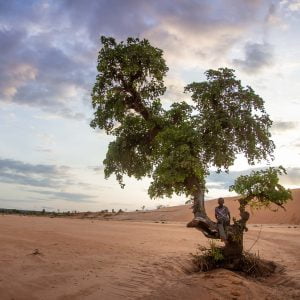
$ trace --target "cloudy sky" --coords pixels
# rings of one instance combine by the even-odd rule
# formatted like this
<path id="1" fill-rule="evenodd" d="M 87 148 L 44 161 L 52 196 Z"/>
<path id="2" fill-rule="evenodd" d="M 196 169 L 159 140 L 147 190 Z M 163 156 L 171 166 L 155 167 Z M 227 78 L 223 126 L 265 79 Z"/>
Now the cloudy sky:
<path id="1" fill-rule="evenodd" d="M 168 105 L 174 101 L 189 100 L 182 92 L 185 85 L 193 81 L 202 81 L 204 71 L 210 68 L 233 67 L 244 85 L 250 85 L 265 101 L 267 111 L 274 122 L 272 133 L 277 147 L 272 165 L 277 166 L 283 164 L 290 174 L 282 179 L 282 183 L 291 188 L 300 186 L 300 126 L 299 122 L 300 104 L 300 0 L 294 0 L 214 0 L 56 0 L 0 0 L 0 207 L 57 210 L 66 210 L 135 209 L 144 205 L 150 208 L 162 204 L 176 205 L 187 200 L 183 197 L 161 200 L 150 200 L 146 193 L 149 180 L 139 181 L 129 178 L 123 191 L 114 179 L 104 180 L 102 164 L 110 138 L 102 132 L 91 129 L 89 125 L 92 115 L 90 95 L 96 74 L 96 58 L 100 47 L 99 36 L 109 35 L 121 40 L 131 36 L 149 39 L 152 44 L 164 50 L 164 56 L 170 69 L 166 81 L 169 90 L 164 97 L 164 105 Z M 228 187 L 239 174 L 249 172 L 249 167 L 241 156 L 232 168 L 229 175 L 212 173 L 208 180 L 209 191 L 207 198 L 229 195 Z"/>

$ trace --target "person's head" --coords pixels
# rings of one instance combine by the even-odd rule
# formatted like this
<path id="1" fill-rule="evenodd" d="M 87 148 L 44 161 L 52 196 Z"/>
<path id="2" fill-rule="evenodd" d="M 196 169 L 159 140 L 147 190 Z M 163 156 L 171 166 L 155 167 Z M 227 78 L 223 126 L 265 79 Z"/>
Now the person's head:
<path id="1" fill-rule="evenodd" d="M 223 206 L 224 202 L 224 198 L 219 198 L 218 201 L 219 206 Z"/>

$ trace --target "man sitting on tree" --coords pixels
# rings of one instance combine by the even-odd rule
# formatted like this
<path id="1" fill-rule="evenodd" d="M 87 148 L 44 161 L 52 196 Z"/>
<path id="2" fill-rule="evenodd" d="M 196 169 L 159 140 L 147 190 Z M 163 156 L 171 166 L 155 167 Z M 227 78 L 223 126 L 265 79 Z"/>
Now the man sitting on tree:
<path id="1" fill-rule="evenodd" d="M 218 205 L 215 209 L 215 216 L 217 221 L 217 225 L 221 241 L 225 242 L 227 241 L 226 230 L 226 226 L 230 225 L 230 214 L 229 209 L 225 206 L 224 205 L 224 198 L 219 198 L 218 201 L 219 207 Z"/>

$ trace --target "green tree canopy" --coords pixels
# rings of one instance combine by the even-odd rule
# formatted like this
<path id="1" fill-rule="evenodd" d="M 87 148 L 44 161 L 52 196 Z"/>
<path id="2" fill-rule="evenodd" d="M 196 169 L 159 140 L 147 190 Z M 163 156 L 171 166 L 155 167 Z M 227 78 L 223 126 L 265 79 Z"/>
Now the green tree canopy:
<path id="1" fill-rule="evenodd" d="M 205 71 L 207 81 L 190 83 L 184 91 L 191 94 L 191 103 L 183 102 L 173 103 L 169 109 L 163 108 L 160 97 L 165 93 L 164 78 L 168 70 L 163 55 L 163 51 L 150 45 L 149 41 L 130 38 L 125 42 L 117 43 L 114 38 L 101 37 L 102 46 L 98 58 L 98 73 L 92 94 L 92 103 L 95 111 L 91 126 L 106 130 L 107 133 L 115 136 L 115 140 L 110 143 L 104 163 L 106 177 L 114 174 L 123 187 L 123 175 L 132 176 L 138 179 L 147 176 L 153 178 L 148 192 L 151 197 L 170 196 L 174 193 L 197 197 L 205 191 L 205 178 L 209 173 L 209 167 L 216 167 L 219 171 L 228 169 L 235 161 L 237 154 L 243 153 L 251 165 L 260 160 L 271 158 L 274 147 L 269 131 L 272 123 L 264 108 L 264 101 L 249 86 L 243 87 L 240 81 L 235 77 L 234 70 L 226 68 Z"/>

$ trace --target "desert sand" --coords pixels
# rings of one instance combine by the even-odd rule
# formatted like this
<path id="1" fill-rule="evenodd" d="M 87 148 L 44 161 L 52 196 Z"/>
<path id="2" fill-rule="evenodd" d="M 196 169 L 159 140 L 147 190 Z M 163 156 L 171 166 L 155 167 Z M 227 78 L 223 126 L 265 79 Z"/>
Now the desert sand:
<path id="1" fill-rule="evenodd" d="M 0 215 L 0 257 L 1 261 L 0 284 L 0 300 L 73 299 L 205 299 L 300 299 L 300 226 L 276 225 L 250 225 L 245 237 L 245 250 L 252 248 L 251 252 L 258 252 L 261 257 L 274 261 L 280 265 L 274 275 L 266 279 L 255 280 L 227 270 L 217 270 L 205 273 L 193 273 L 190 252 L 195 253 L 198 244 L 207 245 L 207 240 L 198 230 L 186 227 L 184 222 L 172 222 L 158 223 L 146 221 L 140 222 L 125 221 L 38 217 L 26 216 Z"/>

